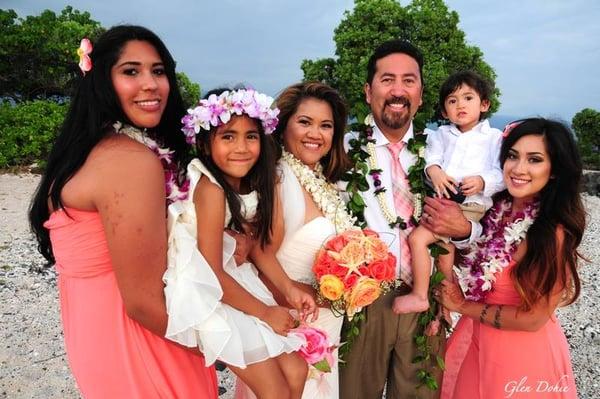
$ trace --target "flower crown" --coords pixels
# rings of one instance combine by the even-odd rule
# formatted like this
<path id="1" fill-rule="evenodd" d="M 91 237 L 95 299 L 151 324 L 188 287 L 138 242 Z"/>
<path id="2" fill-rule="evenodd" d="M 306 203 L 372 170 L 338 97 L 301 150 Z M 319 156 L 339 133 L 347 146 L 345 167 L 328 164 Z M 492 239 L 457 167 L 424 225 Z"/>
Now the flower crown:
<path id="1" fill-rule="evenodd" d="M 219 95 L 213 94 L 206 99 L 201 99 L 195 108 L 188 109 L 188 114 L 182 118 L 183 127 L 182 130 L 186 137 L 186 141 L 190 144 L 195 144 L 195 136 L 202 130 L 210 131 L 211 127 L 217 127 L 229 122 L 232 116 L 246 114 L 251 118 L 255 118 L 260 119 L 266 135 L 271 134 L 277 126 L 278 120 L 279 109 L 270 107 L 274 101 L 272 97 L 259 93 L 252 89 L 239 89 L 231 91 L 225 91 Z"/>

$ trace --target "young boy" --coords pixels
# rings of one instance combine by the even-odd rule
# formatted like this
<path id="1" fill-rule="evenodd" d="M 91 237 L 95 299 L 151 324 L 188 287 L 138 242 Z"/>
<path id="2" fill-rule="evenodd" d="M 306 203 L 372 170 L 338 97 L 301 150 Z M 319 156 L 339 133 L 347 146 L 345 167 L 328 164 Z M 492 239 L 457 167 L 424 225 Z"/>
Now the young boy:
<path id="1" fill-rule="evenodd" d="M 502 135 L 501 131 L 490 127 L 489 122 L 484 119 L 490 105 L 490 95 L 492 90 L 489 83 L 474 72 L 462 71 L 452 75 L 445 81 L 440 90 L 439 104 L 443 117 L 449 120 L 452 124 L 440 126 L 438 130 L 428 132 L 425 155 L 426 161 L 426 172 L 438 197 L 450 198 L 452 193 L 466 196 L 460 205 L 466 218 L 477 222 L 492 205 L 491 196 L 504 188 L 499 158 Z M 394 312 L 398 314 L 424 311 L 429 308 L 428 290 L 431 267 L 428 245 L 438 241 L 450 254 L 439 256 L 439 267 L 448 279 L 452 279 L 452 269 L 454 257 L 454 248 L 448 237 L 439 237 L 421 225 L 408 236 L 412 259 L 413 281 L 413 290 L 410 294 L 396 298 L 393 307 Z"/>

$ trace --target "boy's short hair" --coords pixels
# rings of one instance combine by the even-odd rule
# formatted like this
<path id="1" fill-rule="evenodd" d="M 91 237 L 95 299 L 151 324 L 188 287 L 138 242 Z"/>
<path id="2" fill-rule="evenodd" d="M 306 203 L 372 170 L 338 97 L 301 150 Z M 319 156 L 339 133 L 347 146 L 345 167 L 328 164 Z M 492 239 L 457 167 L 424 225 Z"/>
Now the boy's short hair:
<path id="1" fill-rule="evenodd" d="M 493 86 L 489 81 L 473 71 L 467 70 L 463 70 L 454 73 L 447 78 L 440 88 L 438 109 L 440 116 L 445 109 L 445 99 L 464 84 L 476 91 L 482 101 L 487 100 L 489 103 L 493 90 Z M 488 112 L 482 112 L 480 116 L 480 120 L 484 119 Z"/>

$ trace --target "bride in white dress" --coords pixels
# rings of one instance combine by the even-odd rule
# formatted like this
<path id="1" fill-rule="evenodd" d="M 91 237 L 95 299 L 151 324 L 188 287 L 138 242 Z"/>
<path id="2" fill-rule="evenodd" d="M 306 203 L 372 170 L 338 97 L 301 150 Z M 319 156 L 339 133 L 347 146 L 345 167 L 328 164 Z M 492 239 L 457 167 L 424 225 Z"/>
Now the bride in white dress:
<path id="1" fill-rule="evenodd" d="M 351 227 L 353 221 L 345 210 L 345 206 L 338 194 L 334 184 L 350 164 L 343 147 L 343 137 L 346 119 L 346 107 L 336 90 L 321 83 L 302 83 L 286 88 L 276 101 L 280 110 L 278 127 L 273 135 L 283 146 L 284 150 L 278 166 L 280 177 L 274 214 L 273 236 L 272 243 L 265 251 L 274 251 L 281 265 L 290 278 L 297 282 L 298 286 L 316 296 L 314 287 L 315 277 L 312 268 L 317 253 L 329 238 Z M 334 353 L 335 362 L 330 373 L 320 374 L 312 369 L 306 382 L 302 397 L 308 399 L 337 399 L 339 395 L 337 349 Z M 317 321 L 307 324 L 326 330 L 331 344 L 339 345 L 343 316 L 334 314 L 329 308 L 320 308 Z M 252 398 L 251 394 L 238 384 L 236 398 Z M 285 306 L 285 301 L 273 286 L 269 286 L 278 302 Z M 260 263 L 260 254 L 253 251 L 254 262 Z"/>

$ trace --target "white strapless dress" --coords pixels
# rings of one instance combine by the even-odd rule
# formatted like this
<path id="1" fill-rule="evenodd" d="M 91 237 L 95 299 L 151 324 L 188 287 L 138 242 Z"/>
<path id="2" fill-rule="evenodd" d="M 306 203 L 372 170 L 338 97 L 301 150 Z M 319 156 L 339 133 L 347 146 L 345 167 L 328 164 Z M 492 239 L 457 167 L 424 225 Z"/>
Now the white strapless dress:
<path id="1" fill-rule="evenodd" d="M 326 240 L 336 234 L 333 224 L 324 217 L 319 217 L 310 221 L 293 234 L 290 239 L 286 238 L 277 254 L 277 258 L 290 278 L 296 281 L 309 284 L 314 283 L 314 276 L 312 269 L 316 254 L 322 247 Z M 302 398 L 306 399 L 321 398 L 335 399 L 339 398 L 337 348 L 333 355 L 336 362 L 330 373 L 323 374 L 320 378 L 316 375 L 310 375 L 306 382 Z M 326 331 L 331 343 L 339 347 L 343 317 L 334 315 L 329 308 L 320 308 L 318 319 L 313 323 L 309 324 Z"/>
<path id="2" fill-rule="evenodd" d="M 279 168 L 281 174 L 280 195 L 282 205 L 285 230 L 283 241 L 276 255 L 284 270 L 292 280 L 311 285 L 316 281 L 312 268 L 317 253 L 324 246 L 325 242 L 339 232 L 335 228 L 334 224 L 325 217 L 317 217 L 304 224 L 305 214 L 305 202 L 302 187 L 286 162 L 280 161 Z M 302 395 L 302 399 L 339 399 L 339 376 L 337 359 L 338 353 L 337 348 L 333 355 L 336 361 L 330 373 L 320 375 L 309 375 Z M 320 308 L 318 319 L 313 323 L 308 323 L 327 332 L 330 342 L 339 347 L 343 317 L 334 315 L 329 308 Z M 243 389 L 239 379 L 236 394 L 236 399 L 243 399 L 256 398 L 247 388 Z"/>
<path id="3" fill-rule="evenodd" d="M 257 318 L 244 313 L 222 302 L 222 289 L 218 280 L 211 267 L 197 248 L 197 223 L 194 203 L 191 194 L 188 199 L 172 203 L 168 209 L 168 267 L 163 277 L 168 317 L 167 338 L 188 347 L 197 347 L 203 352 L 207 366 L 218 360 L 240 368 L 299 349 L 305 342 L 304 338 L 290 333 L 287 337 L 276 334 L 268 324 Z M 237 266 L 233 257 L 235 246 L 235 239 L 224 233 L 223 240 L 223 269 L 252 295 L 267 305 L 277 305 L 271 293 L 260 279 L 254 265 L 247 263 Z M 188 166 L 188 177 L 190 181 L 190 193 L 193 193 L 198 182 L 203 175 L 207 176 L 214 184 L 218 184 L 212 175 L 198 159 L 194 159 Z M 256 211 L 257 196 L 254 192 L 241 197 L 243 215 L 250 220 Z M 230 211 L 226 207 L 226 219 L 223 226 L 227 226 L 231 217 Z"/>

